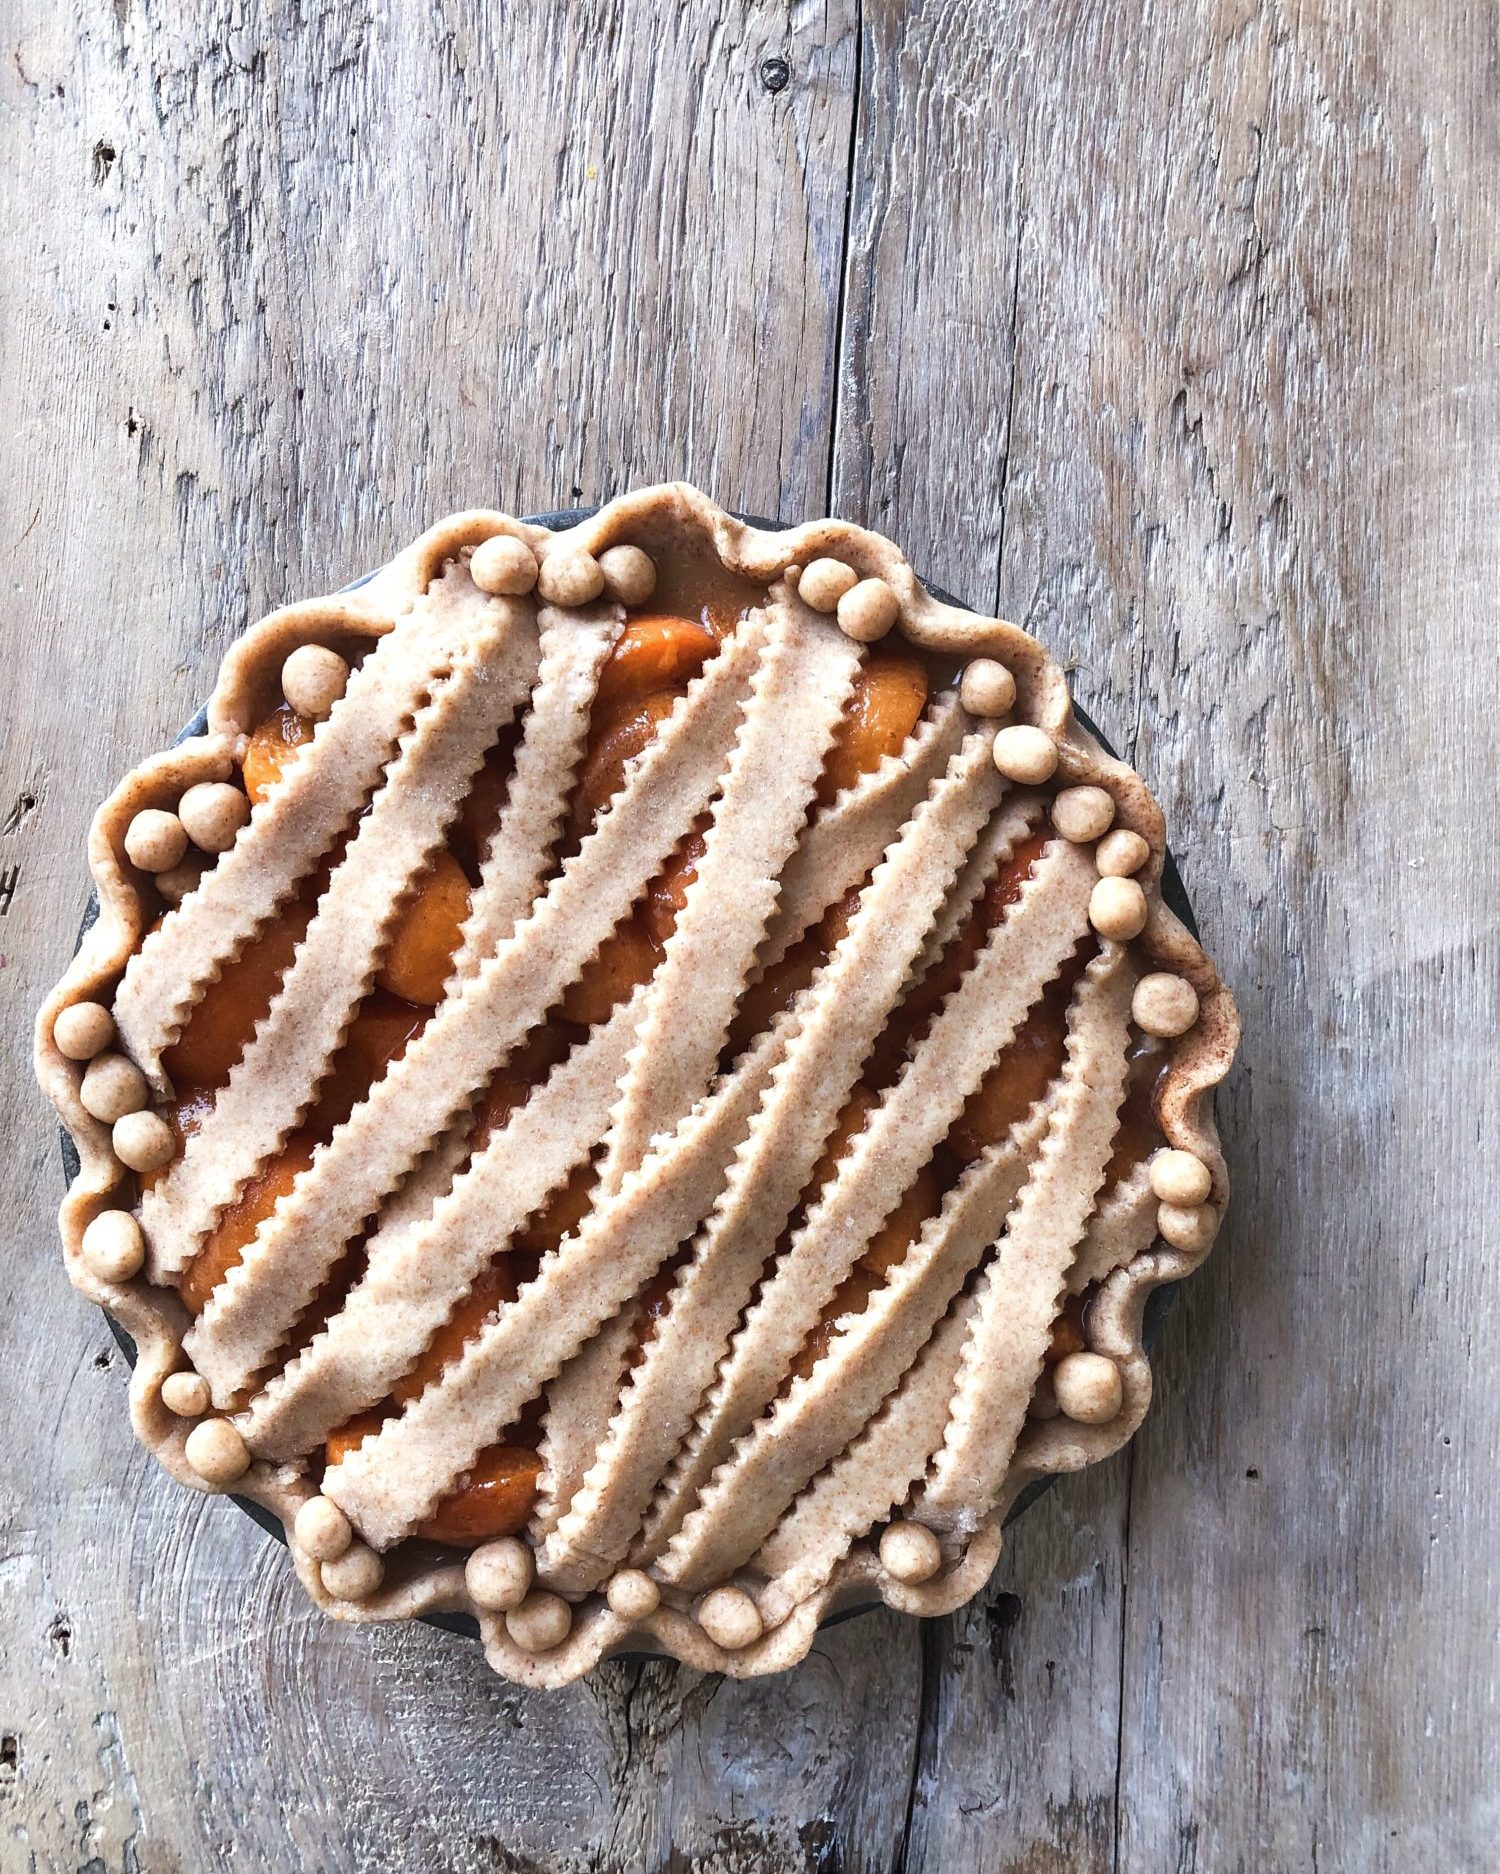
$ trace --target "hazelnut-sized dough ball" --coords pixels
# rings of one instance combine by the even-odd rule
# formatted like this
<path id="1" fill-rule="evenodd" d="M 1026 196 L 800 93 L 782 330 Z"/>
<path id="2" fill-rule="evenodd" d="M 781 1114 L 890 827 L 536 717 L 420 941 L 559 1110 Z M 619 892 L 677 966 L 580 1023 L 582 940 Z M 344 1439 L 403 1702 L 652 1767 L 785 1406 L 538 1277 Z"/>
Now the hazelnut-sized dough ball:
<path id="1" fill-rule="evenodd" d="M 657 571 L 655 563 L 645 551 L 631 544 L 620 544 L 607 549 L 599 556 L 598 563 L 603 578 L 604 590 L 613 599 L 628 608 L 638 607 L 651 597 L 656 587 Z"/>
<path id="2" fill-rule="evenodd" d="M 1161 1203 L 1157 1210 L 1157 1231 L 1170 1246 L 1186 1252 L 1194 1253 L 1207 1249 L 1217 1232 L 1218 1214 L 1211 1205 L 1203 1204 L 1191 1207 L 1182 1207 L 1169 1203 Z"/>
<path id="3" fill-rule="evenodd" d="M 179 802 L 178 814 L 184 828 L 193 844 L 205 852 L 219 854 L 229 849 L 250 817 L 250 801 L 240 789 L 227 782 L 206 782 L 197 784 L 186 791 Z"/>
<path id="4" fill-rule="evenodd" d="M 1095 855 L 1096 867 L 1101 876 L 1127 877 L 1139 870 L 1145 864 L 1150 852 L 1149 844 L 1141 834 L 1121 827 L 1106 835 L 1098 844 Z"/>
<path id="5" fill-rule="evenodd" d="M 563 607 L 577 607 L 597 599 L 604 589 L 604 577 L 598 561 L 587 551 L 576 547 L 550 553 L 541 564 L 537 585 L 542 597 L 550 604 Z"/>
<path id="6" fill-rule="evenodd" d="M 1174 1149 L 1162 1149 L 1155 1153 L 1148 1164 L 1151 1189 L 1158 1199 L 1174 1207 L 1192 1208 L 1203 1203 L 1211 1193 L 1212 1177 L 1208 1166 L 1190 1152 Z"/>
<path id="7" fill-rule="evenodd" d="M 140 1272 L 145 1260 L 145 1244 L 141 1227 L 133 1215 L 123 1210 L 105 1210 L 95 1216 L 84 1230 L 81 1241 L 81 1256 L 92 1273 L 104 1281 L 122 1283 L 131 1279 Z"/>
<path id="8" fill-rule="evenodd" d="M 243 1476 L 250 1466 L 250 1454 L 243 1438 L 237 1429 L 224 1418 L 209 1418 L 195 1426 L 185 1440 L 184 1455 L 189 1466 L 206 1482 L 218 1488 L 226 1487 Z"/>
<path id="9" fill-rule="evenodd" d="M 838 560 L 825 557 L 812 560 L 801 573 L 798 589 L 800 597 L 812 609 L 826 614 L 835 612 L 841 599 L 859 583 L 859 576 L 853 568 Z"/>
<path id="10" fill-rule="evenodd" d="M 88 1061 L 101 1052 L 114 1039 L 115 1027 L 111 1012 L 98 1002 L 81 1002 L 61 1010 L 54 1023 L 53 1040 L 58 1049 L 66 1058 L 80 1062 Z"/>
<path id="11" fill-rule="evenodd" d="M 1101 936 L 1117 942 L 1127 942 L 1139 935 L 1146 925 L 1148 912 L 1145 896 L 1139 884 L 1132 879 L 1108 877 L 1100 879 L 1091 892 L 1088 912 L 1090 923 Z"/>
<path id="12" fill-rule="evenodd" d="M 155 876 L 154 882 L 157 890 L 168 904 L 174 907 L 180 904 L 200 883 L 205 869 L 201 860 L 196 854 L 190 854 L 182 864 Z"/>
<path id="13" fill-rule="evenodd" d="M 343 695 L 349 679 L 350 667 L 340 655 L 327 647 L 309 644 L 300 647 L 287 658 L 282 668 L 281 679 L 283 694 L 298 715 L 316 721 L 324 719 Z"/>
<path id="14" fill-rule="evenodd" d="M 534 1570 L 532 1553 L 526 1545 L 515 1537 L 503 1537 L 485 1543 L 470 1553 L 465 1568 L 466 1586 L 476 1605 L 488 1611 L 507 1612 L 520 1606 L 532 1585 Z"/>
<path id="15" fill-rule="evenodd" d="M 759 1609 L 750 1595 L 739 1588 L 724 1585 L 705 1596 L 698 1610 L 698 1623 L 711 1640 L 726 1651 L 739 1651 L 753 1644 L 761 1638 L 764 1628 Z"/>
<path id="16" fill-rule="evenodd" d="M 1053 800 L 1051 816 L 1054 827 L 1065 839 L 1077 844 L 1094 842 L 1107 832 L 1114 818 L 1115 806 L 1113 799 L 1106 790 L 1097 786 L 1085 785 L 1062 789 Z"/>
<path id="17" fill-rule="evenodd" d="M 896 1579 L 907 1585 L 917 1585 L 930 1579 L 941 1567 L 942 1555 L 939 1539 L 930 1528 L 910 1520 L 891 1523 L 880 1539 L 879 1556 L 882 1566 Z"/>
<path id="18" fill-rule="evenodd" d="M 857 582 L 838 599 L 836 607 L 837 622 L 846 636 L 859 643 L 875 643 L 887 636 L 899 617 L 900 605 L 896 593 L 883 579 L 871 577 Z"/>
<path id="19" fill-rule="evenodd" d="M 612 1577 L 607 1585 L 606 1596 L 609 1607 L 620 1618 L 632 1621 L 645 1620 L 658 1607 L 661 1598 L 659 1586 L 647 1573 L 638 1569 L 624 1569 Z"/>
<path id="20" fill-rule="evenodd" d="M 1016 684 L 1012 672 L 996 659 L 976 658 L 965 667 L 960 682 L 960 700 L 964 709 L 974 716 L 987 718 L 1004 716 L 1010 713 L 1016 699 Z"/>
<path id="21" fill-rule="evenodd" d="M 526 542 L 510 534 L 500 533 L 476 546 L 470 562 L 470 577 L 479 589 L 491 595 L 519 596 L 529 592 L 536 586 L 539 568 L 535 554 Z"/>
<path id="22" fill-rule="evenodd" d="M 352 1527 L 343 1511 L 331 1499 L 317 1494 L 302 1504 L 296 1514 L 293 1531 L 295 1543 L 300 1550 L 311 1558 L 324 1563 L 335 1561 L 348 1552 L 353 1541 Z"/>
<path id="23" fill-rule="evenodd" d="M 148 1086 L 140 1070 L 126 1057 L 117 1053 L 98 1055 L 85 1070 L 79 1096 L 85 1111 L 102 1123 L 112 1125 L 126 1114 L 138 1111 L 147 1104 Z"/>
<path id="24" fill-rule="evenodd" d="M 554 1649 L 568 1637 L 572 1624 L 572 1608 L 561 1596 L 542 1590 L 537 1590 L 528 1594 L 521 1604 L 505 1613 L 506 1630 L 516 1645 L 529 1652 L 538 1653 Z"/>
<path id="25" fill-rule="evenodd" d="M 1105 1356 L 1092 1352 L 1075 1352 L 1064 1357 L 1053 1370 L 1053 1387 L 1058 1406 L 1064 1415 L 1075 1422 L 1091 1425 L 1109 1423 L 1119 1414 L 1123 1400 L 1123 1380 L 1117 1365 Z"/>
<path id="26" fill-rule="evenodd" d="M 126 1168 L 139 1173 L 150 1173 L 167 1164 L 176 1153 L 176 1138 L 169 1124 L 158 1114 L 147 1109 L 123 1115 L 112 1128 L 112 1144 L 115 1155 Z"/>
<path id="27" fill-rule="evenodd" d="M 1028 725 L 1014 725 L 1000 729 L 994 738 L 993 757 L 995 766 L 1002 775 L 1018 784 L 1037 785 L 1050 779 L 1058 764 L 1058 750 L 1051 738 L 1042 729 Z"/>
<path id="28" fill-rule="evenodd" d="M 131 862 L 140 869 L 154 874 L 167 871 L 179 864 L 187 852 L 188 836 L 177 813 L 149 807 L 137 813 L 130 822 L 124 837 L 124 848 Z"/>
<path id="29" fill-rule="evenodd" d="M 206 1380 L 197 1372 L 188 1370 L 172 1373 L 163 1380 L 160 1394 L 163 1406 L 176 1416 L 184 1418 L 199 1418 L 207 1411 L 210 1404 L 210 1394 Z"/>
<path id="30" fill-rule="evenodd" d="M 1158 1038 L 1171 1039 L 1186 1033 L 1197 1020 L 1200 1006 L 1197 993 L 1186 979 L 1167 973 L 1153 973 L 1142 977 L 1134 992 L 1132 1002 L 1132 1018 L 1143 1032 Z"/>
<path id="31" fill-rule="evenodd" d="M 380 1556 L 363 1543 L 356 1540 L 339 1556 L 321 1564 L 320 1574 L 324 1590 L 336 1599 L 356 1602 L 365 1600 L 377 1591 L 383 1581 L 384 1567 Z"/>

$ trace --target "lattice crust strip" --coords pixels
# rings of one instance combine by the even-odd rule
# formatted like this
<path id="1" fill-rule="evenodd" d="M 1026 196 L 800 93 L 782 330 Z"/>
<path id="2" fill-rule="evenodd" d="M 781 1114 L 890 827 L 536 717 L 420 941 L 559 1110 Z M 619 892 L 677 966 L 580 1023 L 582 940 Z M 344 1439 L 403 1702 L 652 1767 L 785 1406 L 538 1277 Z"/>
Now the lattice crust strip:
<path id="1" fill-rule="evenodd" d="M 735 1158 L 714 1214 L 700 1233 L 644 1359 L 635 1372 L 597 1461 L 540 1559 L 543 1571 L 600 1572 L 625 1552 L 658 1479 L 687 1429 L 755 1281 L 809 1177 L 866 1057 L 899 995 L 908 970 L 968 846 L 998 800 L 1002 785 L 989 757 L 989 735 L 972 734 L 872 875 L 847 935 L 811 988 L 801 1025 Z"/>
<path id="2" fill-rule="evenodd" d="M 1055 839 L 962 982 L 952 991 L 907 1066 L 850 1147 L 753 1305 L 663 1492 L 653 1507 L 648 1553 L 655 1554 L 671 1536 L 731 1443 L 775 1392 L 826 1303 L 929 1159 L 991 1064 L 1084 933 L 1092 869 L 1077 849 Z M 1006 855 L 1028 828 L 1035 807 L 1022 805 L 996 818 L 1007 827 L 997 855 Z"/>
<path id="3" fill-rule="evenodd" d="M 1125 1085 L 1130 1009 L 1135 973 L 1121 947 L 1110 943 L 1086 970 L 1068 1035 L 1065 1067 L 1034 1168 L 1012 1214 L 998 1255 L 983 1275 L 947 1429 L 921 1500 L 922 1515 L 933 1527 L 969 1535 L 1000 1494 L 1041 1366 L 1061 1291 L 1107 1166 Z"/>
<path id="4" fill-rule="evenodd" d="M 299 1547 L 292 1558 L 311 1595 L 343 1619 L 469 1608 L 495 1668 L 525 1684 L 563 1684 L 625 1642 L 744 1676 L 800 1658 L 825 1613 L 864 1597 L 930 1616 L 966 1600 L 995 1563 L 1004 1511 L 1031 1478 L 1097 1460 L 1131 1435 L 1151 1396 L 1140 1322 L 1149 1291 L 1195 1266 L 1227 1194 L 1206 1101 L 1233 1056 L 1237 1017 L 1211 963 L 1161 903 L 1162 819 L 1140 780 L 1076 727 L 1062 672 L 1024 632 L 934 601 L 888 541 L 836 521 L 765 532 L 735 521 L 690 488 L 625 496 L 562 537 L 489 511 L 454 515 L 357 593 L 273 613 L 230 651 L 209 709 L 210 733 L 141 765 L 98 813 L 89 848 L 102 914 L 38 1021 L 38 1074 L 79 1145 L 82 1168 L 61 1213 L 69 1271 L 139 1342 L 131 1405 L 137 1429 L 177 1478 L 202 1485 L 162 1386 L 190 1358 L 254 1459 L 233 1487 L 291 1521 L 312 1493 L 323 1442 L 358 1413 L 382 1407 L 515 1237 L 585 1164 L 598 1171 L 586 1217 L 408 1404 L 324 1472 L 321 1489 L 387 1563 L 358 1599 Z M 488 596 L 472 555 L 508 539 L 510 555 L 581 566 L 619 543 L 704 548 L 766 593 L 691 682 L 581 843 L 559 848 L 604 666 L 628 616 L 612 599 L 576 606 Z M 302 1121 L 379 968 L 396 918 L 445 838 L 490 746 L 520 711 L 510 777 L 438 1007 L 281 1200 L 193 1323 L 163 1278 L 185 1267 L 216 1219 Z M 72 1004 L 100 1000 L 159 1101 L 172 1095 L 162 1060 L 204 994 L 333 855 L 304 940 L 199 1131 L 141 1202 L 148 1274 L 110 1280 L 81 1243 L 92 1217 L 136 1200 L 52 1028 Z M 906 643 L 950 659 L 997 659 L 1016 688 L 1008 723 L 1041 731 L 1057 773 L 1040 781 L 992 745 L 996 730 L 940 689 L 901 749 L 820 806 L 817 780 L 861 664 L 863 601 L 894 605 Z M 332 645 L 352 666 L 346 685 L 234 840 L 167 914 L 125 850 L 134 817 L 233 774 L 249 732 L 280 699 L 284 660 L 302 645 Z M 462 1564 L 401 1543 L 540 1397 L 543 1473 L 529 1532 L 539 1584 L 574 1598 L 570 1631 L 549 1649 L 480 1603 Z M 695 826 L 703 849 L 653 977 L 593 1025 L 492 1131 L 475 1121 L 490 1081 L 573 987 Z M 1063 1040 L 1062 1072 L 1007 1137 L 978 1151 L 863 1306 L 817 1327 L 1021 1027 Z M 1209 1202 L 1176 1215 L 1170 1249 L 1164 1192 L 1199 1169 L 1132 1164 L 1106 1188 L 1125 1093 L 1136 985 L 1154 971 L 1192 987 L 1197 1020 L 1163 1043 L 1155 1109 L 1164 1143 L 1208 1168 Z M 892 1012 L 932 971 L 965 964 L 819 1191 L 807 1184 Z M 731 1062 L 724 1047 L 743 995 L 855 887 L 859 906 L 810 986 Z M 1115 1415 L 1040 1418 L 1054 1391 L 1036 1392 L 1057 1314 L 1067 1300 L 1117 1380 Z M 999 865 L 1053 819 L 1057 827 L 993 929 L 966 935 Z M 844 634 L 813 605 L 812 564 L 831 557 L 863 580 Z M 1120 944 L 1100 919 L 1099 884 L 1124 874 L 1144 889 L 1146 929 Z M 721 1640 L 700 1594 L 732 1580 L 752 1596 L 761 1637 Z M 621 1562 L 650 1570 L 662 1598 L 653 1611 L 621 1612 L 599 1592 Z M 1094 789 L 1124 846 L 1065 827 L 1057 790 Z M 879 1533 L 892 1515 L 941 1533 L 930 1578 Z M 305 1312 L 360 1238 L 363 1270 L 309 1339 Z M 1046 994 L 1092 922 L 1101 940 L 1063 1015 Z M 813 1331 L 832 1336 L 804 1376 L 787 1380 Z M 643 1292 L 675 1268 L 647 1328 Z"/>
<path id="5" fill-rule="evenodd" d="M 201 990 L 264 924 L 321 859 L 378 785 L 416 698 L 442 675 L 455 649 L 454 634 L 467 623 L 474 591 L 466 576 L 455 569 L 397 620 L 351 677 L 347 689 L 314 736 L 315 758 L 294 761 L 252 814 L 249 825 L 200 885 L 143 943 L 126 968 L 114 1002 L 115 1024 L 127 1049 L 152 1082 L 165 1090 L 160 1053 L 175 1039 Z"/>
<path id="6" fill-rule="evenodd" d="M 228 1404 L 265 1365 L 333 1267 L 345 1244 L 415 1165 L 432 1133 L 465 1107 L 543 1012 L 575 981 L 688 825 L 713 797 L 762 641 L 763 624 L 753 618 L 705 669 L 637 762 L 632 776 L 528 917 L 440 1007 L 423 1032 L 313 1160 L 210 1300 L 193 1331 L 191 1353 L 220 1403 Z"/>
<path id="7" fill-rule="evenodd" d="M 182 1268 L 216 1218 L 260 1165 L 277 1152 L 308 1109 L 373 978 L 398 911 L 440 842 L 489 746 L 534 686 L 537 658 L 535 627 L 526 607 L 497 603 L 482 612 L 397 746 L 396 758 L 336 869 L 266 1015 L 201 1127 L 169 1174 L 143 1201 L 142 1216 L 149 1239 L 167 1246 L 157 1256 L 167 1273 Z"/>

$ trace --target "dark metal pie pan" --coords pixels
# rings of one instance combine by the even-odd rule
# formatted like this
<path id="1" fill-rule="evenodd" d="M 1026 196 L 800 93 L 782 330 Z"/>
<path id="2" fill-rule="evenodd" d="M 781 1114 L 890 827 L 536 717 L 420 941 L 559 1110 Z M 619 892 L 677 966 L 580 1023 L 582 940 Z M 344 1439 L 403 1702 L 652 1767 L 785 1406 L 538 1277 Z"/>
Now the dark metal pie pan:
<path id="1" fill-rule="evenodd" d="M 1196 938 L 1199 931 L 1171 850 L 1166 851 L 1161 884 L 1161 898 Z M 1148 1353 L 1153 1349 L 1180 1284 L 1171 1282 L 1154 1289 L 1148 1298 L 1143 1318 L 1142 1343 Z M 551 511 L 522 517 L 529 523 L 560 532 L 594 515 L 596 506 Z M 244 1497 L 228 1493 L 239 1508 L 276 1540 L 284 1545 L 287 1537 L 280 1521 L 271 1511 Z M 478 1639 L 478 1624 L 469 1615 L 439 1612 L 419 1616 L 426 1624 Z M 1007 1527 L 1058 1480 L 1054 1475 L 1035 1480 L 1017 1499 L 1006 1519 Z M 59 1127 L 62 1163 L 68 1185 L 77 1177 L 81 1166 L 74 1142 L 65 1127 Z M 137 1351 L 133 1338 L 109 1312 L 101 1309 L 129 1365 L 134 1367 Z M 1072 708 L 1078 721 L 1111 756 L 1116 752 L 1106 736 L 1075 701 Z M 174 737 L 174 745 L 207 732 L 206 704 Z M 820 1623 L 825 1629 L 882 1605 L 874 1601 L 840 1610 Z M 78 934 L 75 951 L 100 914 L 97 892 L 91 893 Z M 927 590 L 940 601 L 968 610 L 965 602 L 924 580 Z M 745 513 L 736 517 L 766 530 L 781 524 Z M 377 575 L 372 571 L 338 589 L 342 592 L 355 591 Z M 657 1655 L 619 1653 L 614 1658 L 645 1658 Z"/>

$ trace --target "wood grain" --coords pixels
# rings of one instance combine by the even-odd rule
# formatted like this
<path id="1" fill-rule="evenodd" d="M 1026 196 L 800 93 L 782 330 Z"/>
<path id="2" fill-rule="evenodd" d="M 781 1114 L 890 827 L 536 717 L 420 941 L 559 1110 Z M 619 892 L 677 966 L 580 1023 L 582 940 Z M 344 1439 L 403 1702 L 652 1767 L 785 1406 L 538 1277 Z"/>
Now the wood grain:
<path id="1" fill-rule="evenodd" d="M 1475 4 L 1051 4 L 604 5 L 390 15 L 367 4 L 255 10 L 17 0 L 0 59 L 6 445 L 0 479 L 5 724 L 0 747 L 0 972 L 5 1018 L 1 1411 L 12 1443 L 0 1476 L 0 1869 L 196 1870 L 230 1856 L 264 1869 L 1141 1870 L 1486 1868 L 1499 1788 L 1493 1283 L 1500 869 L 1495 846 L 1497 548 L 1497 55 L 1493 15 Z M 1243 1000 L 1247 1046 L 1220 1113 L 1237 1183 L 1229 1230 L 1166 1329 L 1155 1410 L 1130 1454 L 1056 1490 L 1015 1529 L 987 1594 L 925 1630 L 881 1614 L 830 1630 L 798 1672 L 751 1687 L 630 1662 L 550 1697 L 504 1686 L 460 1638 L 331 1626 L 304 1604 L 279 1552 L 236 1512 L 166 1486 L 128 1436 L 118 1355 L 56 1265 L 56 1141 L 30 1085 L 29 1014 L 61 966 L 87 890 L 81 847 L 92 801 L 192 712 L 228 639 L 272 603 L 349 577 L 458 504 L 538 508 L 681 473 L 737 505 L 790 518 L 831 508 L 891 531 L 942 585 L 1021 621 L 1074 662 L 1079 699 L 1156 785 L 1209 941 Z"/>

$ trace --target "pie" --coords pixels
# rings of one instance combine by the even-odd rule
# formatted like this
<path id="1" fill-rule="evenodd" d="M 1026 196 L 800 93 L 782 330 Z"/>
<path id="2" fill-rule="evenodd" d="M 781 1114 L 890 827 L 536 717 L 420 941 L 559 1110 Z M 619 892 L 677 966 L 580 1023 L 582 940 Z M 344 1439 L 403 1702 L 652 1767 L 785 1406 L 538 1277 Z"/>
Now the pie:
<path id="1" fill-rule="evenodd" d="M 1209 1105 L 1237 1040 L 1236 1010 L 1213 965 L 1161 898 L 1163 819 L 1141 780 L 1078 726 L 1061 670 L 1029 635 L 931 596 L 888 539 L 834 520 L 772 532 L 741 523 L 686 486 L 628 495 L 561 533 L 482 511 L 444 520 L 362 588 L 273 612 L 230 648 L 199 735 L 141 763 L 98 810 L 88 848 L 101 914 L 38 1020 L 37 1070 L 80 1154 L 60 1218 L 69 1275 L 137 1340 L 130 1406 L 137 1432 L 176 1479 L 273 1509 L 308 1593 L 345 1620 L 471 1612 L 495 1669 L 520 1683 L 559 1685 L 627 1646 L 742 1675 L 794 1663 L 828 1612 L 864 1600 L 928 1616 L 962 1604 L 992 1571 L 1007 1510 L 1030 1482 L 1104 1457 L 1135 1431 L 1152 1389 L 1140 1332 L 1146 1297 L 1204 1256 L 1228 1194 Z"/>

